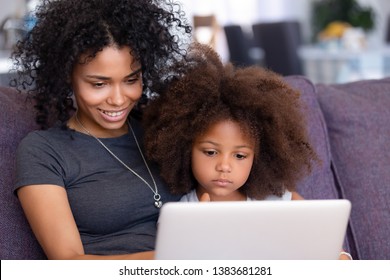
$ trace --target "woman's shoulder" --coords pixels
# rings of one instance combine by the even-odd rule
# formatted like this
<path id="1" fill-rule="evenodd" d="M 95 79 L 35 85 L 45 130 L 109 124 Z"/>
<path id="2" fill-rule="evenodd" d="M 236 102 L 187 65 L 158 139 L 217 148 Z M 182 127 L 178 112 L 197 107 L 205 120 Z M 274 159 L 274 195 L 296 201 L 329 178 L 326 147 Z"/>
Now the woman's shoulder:
<path id="1" fill-rule="evenodd" d="M 57 125 L 46 130 L 35 130 L 30 132 L 24 137 L 22 141 L 39 141 L 39 139 L 53 139 L 65 137 L 69 137 L 71 134 L 71 130 L 67 129 L 63 129 Z"/>
<path id="2" fill-rule="evenodd" d="M 50 146 L 51 147 L 60 147 L 69 142 L 69 140 L 75 137 L 73 131 L 68 129 L 64 129 L 58 126 L 53 127 L 46 130 L 37 130 L 29 132 L 21 141 L 18 146 L 20 150 L 26 147 L 34 148 L 40 147 L 42 148 Z"/>

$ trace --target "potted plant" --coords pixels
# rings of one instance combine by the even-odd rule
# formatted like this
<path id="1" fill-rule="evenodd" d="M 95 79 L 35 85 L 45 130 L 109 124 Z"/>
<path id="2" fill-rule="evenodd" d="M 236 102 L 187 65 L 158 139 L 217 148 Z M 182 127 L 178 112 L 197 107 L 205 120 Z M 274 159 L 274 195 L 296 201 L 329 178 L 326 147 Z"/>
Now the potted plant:
<path id="1" fill-rule="evenodd" d="M 364 7 L 360 6 L 356 0 L 318 0 L 313 3 L 312 10 L 312 23 L 314 39 L 316 40 L 319 33 L 325 29 L 330 24 L 335 22 L 342 23 L 349 25 L 353 27 L 357 27 L 362 28 L 365 32 L 369 32 L 374 28 L 375 24 L 375 17 L 374 10 L 370 7 Z"/>

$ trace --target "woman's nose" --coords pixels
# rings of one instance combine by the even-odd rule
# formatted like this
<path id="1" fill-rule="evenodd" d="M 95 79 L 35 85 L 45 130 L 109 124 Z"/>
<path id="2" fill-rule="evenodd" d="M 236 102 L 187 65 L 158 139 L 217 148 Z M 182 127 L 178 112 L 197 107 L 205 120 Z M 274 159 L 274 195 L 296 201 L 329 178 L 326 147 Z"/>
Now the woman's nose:
<path id="1" fill-rule="evenodd" d="M 110 105 L 119 106 L 121 106 L 125 101 L 125 97 L 121 90 L 120 86 L 114 86 L 111 90 L 110 95 L 107 101 Z"/>

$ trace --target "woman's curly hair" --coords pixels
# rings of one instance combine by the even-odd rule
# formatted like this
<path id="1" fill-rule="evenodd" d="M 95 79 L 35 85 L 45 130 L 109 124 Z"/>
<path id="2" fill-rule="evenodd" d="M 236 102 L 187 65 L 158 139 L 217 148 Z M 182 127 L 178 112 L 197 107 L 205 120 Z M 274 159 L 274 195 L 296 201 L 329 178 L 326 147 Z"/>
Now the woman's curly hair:
<path id="1" fill-rule="evenodd" d="M 191 150 L 195 138 L 203 133 L 214 123 L 224 120 L 229 120 L 239 123 L 244 133 L 256 140 L 254 163 L 248 180 L 240 190 L 252 198 L 261 199 L 270 194 L 281 196 L 287 188 L 291 191 L 295 190 L 297 182 L 305 175 L 311 172 L 313 162 L 319 159 L 309 143 L 300 97 L 300 93 L 288 86 L 279 75 L 259 67 L 236 68 L 231 64 L 223 65 L 219 57 L 211 48 L 199 44 L 189 49 L 186 74 L 172 82 L 163 94 L 149 103 L 144 112 L 143 120 L 145 128 L 144 143 L 148 158 L 159 165 L 161 174 L 173 193 L 184 194 L 196 187 L 197 183 L 191 171 Z"/>
<path id="2" fill-rule="evenodd" d="M 81 55 L 88 54 L 91 59 L 105 47 L 112 45 L 130 47 L 132 56 L 142 64 L 144 88 L 143 101 L 148 93 L 160 91 L 164 84 L 164 80 L 169 78 L 172 74 L 173 69 L 168 67 L 176 64 L 184 55 L 190 38 L 191 28 L 187 23 L 179 5 L 170 0 L 43 0 L 36 10 L 37 23 L 24 39 L 18 43 L 13 54 L 15 70 L 19 72 L 19 77 L 13 81 L 13 85 L 22 91 L 28 91 L 35 99 L 38 112 L 36 120 L 43 128 L 47 128 L 51 120 L 59 120 L 63 123 L 68 120 L 74 107 L 72 98 L 71 73 L 75 64 L 79 62 Z"/>

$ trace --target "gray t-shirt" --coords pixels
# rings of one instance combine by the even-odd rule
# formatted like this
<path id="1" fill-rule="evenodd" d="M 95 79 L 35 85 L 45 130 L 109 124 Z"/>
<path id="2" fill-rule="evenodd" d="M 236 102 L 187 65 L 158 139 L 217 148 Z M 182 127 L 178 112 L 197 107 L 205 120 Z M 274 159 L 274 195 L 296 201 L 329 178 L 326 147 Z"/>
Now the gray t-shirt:
<path id="1" fill-rule="evenodd" d="M 156 230 L 156 224 L 159 213 L 158 209 L 154 207 L 153 193 L 148 186 L 111 156 L 93 137 L 71 130 L 62 130 L 58 126 L 45 131 L 36 131 L 31 133 L 23 139 L 18 148 L 17 157 L 17 172 L 15 190 L 25 185 L 51 184 L 65 187 L 73 214 L 80 233 L 86 254 L 98 254 L 102 255 L 131 253 L 154 249 Z M 153 187 L 152 181 L 131 133 L 115 138 L 101 138 L 100 140 L 125 163 L 145 179 Z M 149 164 L 158 187 L 162 202 L 176 201 L 181 197 L 170 195 L 167 188 L 159 178 L 157 170 Z M 140 124 L 132 120 L 132 126 L 137 136 L 138 142 L 142 144 Z"/>

